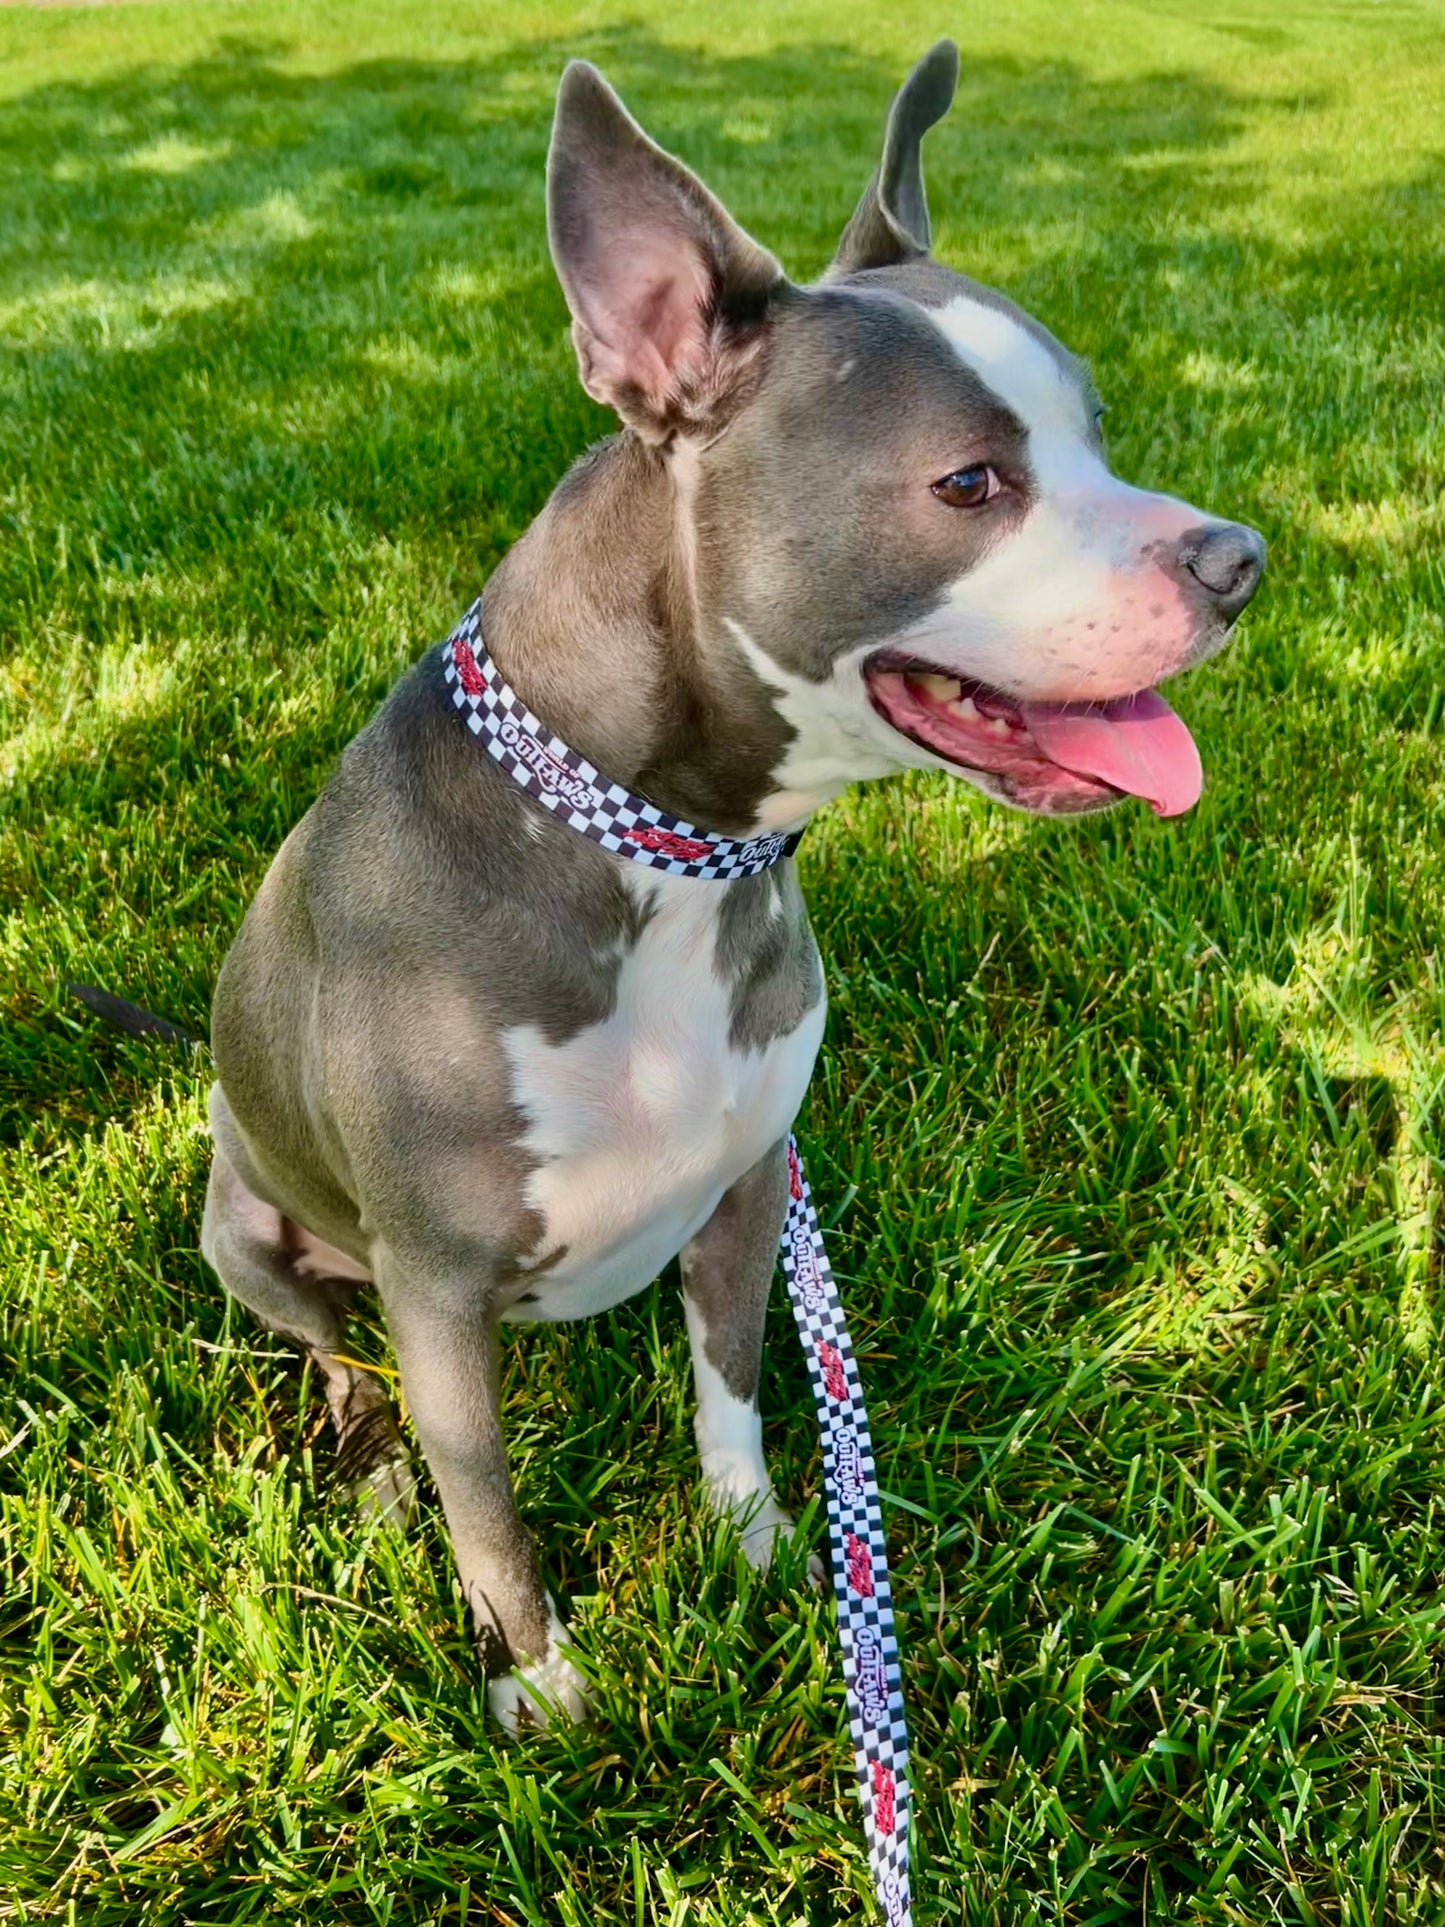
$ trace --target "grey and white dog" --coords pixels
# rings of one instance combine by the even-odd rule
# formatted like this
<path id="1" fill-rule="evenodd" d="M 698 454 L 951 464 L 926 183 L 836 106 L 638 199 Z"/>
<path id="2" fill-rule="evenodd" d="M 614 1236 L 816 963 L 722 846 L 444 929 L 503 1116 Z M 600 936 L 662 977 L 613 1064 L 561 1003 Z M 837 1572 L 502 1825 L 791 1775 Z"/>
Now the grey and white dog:
<path id="1" fill-rule="evenodd" d="M 1114 478 L 1101 452 L 1096 394 L 1082 366 L 1033 318 L 932 259 L 919 144 L 952 100 L 959 62 L 947 41 L 926 55 L 892 105 L 881 159 L 820 285 L 796 287 L 693 175 L 649 140 L 591 66 L 569 65 L 559 90 L 548 171 L 548 227 L 585 389 L 620 415 L 623 431 L 579 460 L 485 587 L 486 648 L 521 699 L 607 776 L 685 820 L 731 836 L 795 828 L 849 784 L 909 767 L 947 768 L 999 800 L 1045 815 L 1094 811 L 1135 793 L 1166 814 L 1190 807 L 1201 783 L 1193 740 L 1152 686 L 1219 649 L 1263 571 L 1257 534 Z M 765 1312 L 786 1198 L 785 1140 L 808 1083 L 826 1012 L 823 973 L 791 862 L 730 884 L 676 877 L 617 858 L 553 819 L 480 750 L 449 701 L 432 653 L 401 680 L 273 862 L 221 972 L 214 1008 L 213 1162 L 201 1241 L 224 1285 L 266 1326 L 301 1342 L 324 1377 L 343 1463 L 384 1511 L 405 1512 L 411 1484 L 396 1424 L 374 1378 L 343 1361 L 343 1315 L 360 1283 L 376 1286 L 419 1439 L 442 1500 L 497 1715 L 505 1724 L 583 1710 L 585 1690 L 514 1504 L 498 1415 L 498 1323 L 583 1317 L 637 1293 L 680 1253 L 705 1488 L 759 1566 L 789 1527 L 764 1463 L 757 1398 Z"/>

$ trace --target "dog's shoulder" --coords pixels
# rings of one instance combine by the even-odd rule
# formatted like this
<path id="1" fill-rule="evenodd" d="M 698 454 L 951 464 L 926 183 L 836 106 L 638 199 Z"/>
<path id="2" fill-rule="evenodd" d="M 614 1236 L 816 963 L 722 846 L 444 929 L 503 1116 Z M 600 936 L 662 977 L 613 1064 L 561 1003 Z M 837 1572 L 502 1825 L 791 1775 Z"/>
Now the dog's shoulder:
<path id="1" fill-rule="evenodd" d="M 454 710 L 434 650 L 403 675 L 371 722 L 349 744 L 327 786 L 279 851 L 245 919 L 218 986 L 218 1008 L 287 999 L 313 1013 L 323 1004 L 343 1011 L 345 1036 L 416 1036 L 423 1004 L 467 1010 L 473 1032 L 484 1035 L 527 1024 L 559 1039 L 603 1018 L 612 1006 L 617 973 L 646 923 L 644 911 L 615 861 L 531 801 L 478 745 Z"/>
<path id="2" fill-rule="evenodd" d="M 312 814 L 307 854 L 308 891 L 323 922 L 350 920 L 359 901 L 394 906 L 398 922 L 411 928 L 421 898 L 435 936 L 437 918 L 460 917 L 472 939 L 491 922 L 549 915 L 605 940 L 619 936 L 632 919 L 631 901 L 605 853 L 554 819 L 514 783 L 477 742 L 455 708 L 434 649 L 402 675 L 373 720 L 352 740 Z"/>

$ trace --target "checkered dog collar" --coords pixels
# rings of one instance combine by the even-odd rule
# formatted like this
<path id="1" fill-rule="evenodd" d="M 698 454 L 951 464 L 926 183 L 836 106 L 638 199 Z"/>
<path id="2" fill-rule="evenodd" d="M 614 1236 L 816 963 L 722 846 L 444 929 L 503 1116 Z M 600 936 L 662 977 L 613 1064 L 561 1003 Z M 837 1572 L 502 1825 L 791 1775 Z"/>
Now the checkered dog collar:
<path id="1" fill-rule="evenodd" d="M 710 834 L 668 814 L 599 774 L 598 770 L 549 731 L 504 681 L 487 653 L 481 631 L 481 599 L 477 599 L 442 646 L 441 659 L 454 704 L 486 750 L 528 794 L 563 821 L 605 848 L 671 874 L 704 879 L 731 880 L 756 874 L 794 853 L 802 835 L 765 834 L 744 841 Z"/>
<path id="2" fill-rule="evenodd" d="M 844 1679 L 871 1875 L 887 1927 L 910 1927 L 907 1738 L 882 1510 L 862 1389 L 842 1306 L 794 1139 L 788 1139 L 789 1204 L 781 1242 L 782 1264 L 807 1365 L 823 1440 L 823 1472 Z M 515 782 L 564 822 L 610 851 L 676 875 L 726 880 L 755 874 L 791 854 L 801 838 L 772 835 L 741 842 L 700 832 L 612 783 L 545 728 L 507 686 L 484 650 L 478 601 L 442 646 L 441 659 L 453 701 L 480 742 Z"/>

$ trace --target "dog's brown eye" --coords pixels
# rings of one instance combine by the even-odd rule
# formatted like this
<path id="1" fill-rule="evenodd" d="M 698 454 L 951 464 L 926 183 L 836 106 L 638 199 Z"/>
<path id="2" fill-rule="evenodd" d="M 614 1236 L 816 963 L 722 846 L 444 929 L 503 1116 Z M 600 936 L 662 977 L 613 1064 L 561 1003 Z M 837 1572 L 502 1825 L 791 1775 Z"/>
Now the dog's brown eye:
<path id="1" fill-rule="evenodd" d="M 991 467 L 980 466 L 957 471 L 932 484 L 932 491 L 938 499 L 950 507 L 964 509 L 980 507 L 998 493 L 998 477 Z"/>

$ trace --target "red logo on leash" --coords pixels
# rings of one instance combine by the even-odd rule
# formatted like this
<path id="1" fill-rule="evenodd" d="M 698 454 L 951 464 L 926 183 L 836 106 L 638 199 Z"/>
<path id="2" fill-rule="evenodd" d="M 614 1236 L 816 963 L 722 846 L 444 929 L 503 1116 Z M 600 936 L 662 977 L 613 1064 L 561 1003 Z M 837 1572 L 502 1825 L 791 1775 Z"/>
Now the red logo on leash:
<path id="1" fill-rule="evenodd" d="M 874 1817 L 878 1830 L 885 1835 L 894 1832 L 896 1821 L 895 1790 L 895 1779 L 893 1773 L 879 1762 L 874 1762 L 871 1769 L 874 1794 Z"/>
<path id="2" fill-rule="evenodd" d="M 650 850 L 676 860 L 688 862 L 705 861 L 712 853 L 712 845 L 700 840 L 687 838 L 655 827 L 639 825 L 621 831 L 623 838 Z"/>
<path id="3" fill-rule="evenodd" d="M 793 1202 L 801 1202 L 803 1198 L 803 1191 L 801 1169 L 795 1146 L 790 1140 L 787 1151 L 789 1174 L 789 1195 Z"/>
<path id="4" fill-rule="evenodd" d="M 829 1341 L 823 1340 L 816 1346 L 828 1395 L 834 1402 L 845 1402 L 848 1395 L 841 1353 Z"/>
<path id="5" fill-rule="evenodd" d="M 848 1583 L 850 1590 L 859 1597 L 873 1597 L 874 1587 L 871 1550 L 856 1533 L 849 1533 L 846 1540 Z"/>

